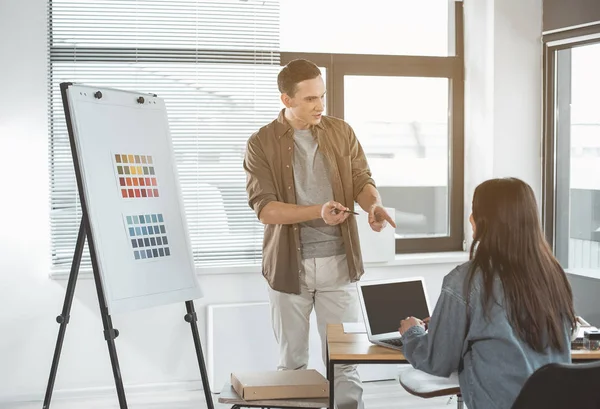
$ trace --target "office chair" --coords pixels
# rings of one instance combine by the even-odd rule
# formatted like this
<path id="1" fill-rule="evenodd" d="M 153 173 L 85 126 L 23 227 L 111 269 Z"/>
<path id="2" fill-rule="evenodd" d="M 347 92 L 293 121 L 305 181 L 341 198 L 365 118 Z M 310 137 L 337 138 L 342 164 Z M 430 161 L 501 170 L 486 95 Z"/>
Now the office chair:
<path id="1" fill-rule="evenodd" d="M 448 378 L 440 377 L 428 374 L 424 372 L 411 367 L 404 370 L 400 373 L 399 382 L 406 391 L 413 395 L 425 398 L 453 395 L 457 395 L 457 409 L 463 409 L 463 402 L 458 381 L 458 376 L 455 372 Z"/>
<path id="2" fill-rule="evenodd" d="M 516 399 L 511 409 L 530 409 L 534 408 L 555 409 L 573 408 L 580 409 L 600 409 L 600 361 L 582 364 L 560 364 L 556 363 L 548 364 L 538 369 L 528 378 Z"/>

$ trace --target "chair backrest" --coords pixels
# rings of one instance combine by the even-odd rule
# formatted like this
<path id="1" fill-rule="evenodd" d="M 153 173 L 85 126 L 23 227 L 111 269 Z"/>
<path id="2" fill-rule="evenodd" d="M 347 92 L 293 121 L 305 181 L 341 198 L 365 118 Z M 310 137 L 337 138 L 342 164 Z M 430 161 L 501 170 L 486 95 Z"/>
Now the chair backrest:
<path id="1" fill-rule="evenodd" d="M 531 375 L 524 385 L 511 409 L 529 409 L 533 408 L 556 409 L 572 408 L 583 409 L 600 409 L 600 362 L 580 364 L 564 364 L 552 363 L 540 368 Z"/>

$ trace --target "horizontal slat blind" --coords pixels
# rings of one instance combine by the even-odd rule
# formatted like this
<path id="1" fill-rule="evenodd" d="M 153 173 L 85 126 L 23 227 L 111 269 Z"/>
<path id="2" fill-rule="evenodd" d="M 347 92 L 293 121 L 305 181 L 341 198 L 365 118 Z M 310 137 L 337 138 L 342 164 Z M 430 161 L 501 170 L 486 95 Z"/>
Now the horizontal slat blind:
<path id="1" fill-rule="evenodd" d="M 81 214 L 59 87 L 60 82 L 74 82 L 154 93 L 165 99 L 196 265 L 201 266 L 229 265 L 259 263 L 261 255 L 262 227 L 247 204 L 242 164 L 246 141 L 251 134 L 276 116 L 280 108 L 276 80 L 279 69 L 279 5 L 277 1 L 228 0 L 210 1 L 136 1 L 132 0 L 100 1 L 51 0 L 49 7 L 50 76 L 49 80 L 50 130 L 49 145 L 51 185 L 51 224 L 53 265 L 56 272 L 67 270 L 72 260 Z M 90 267 L 87 249 L 81 267 Z"/>

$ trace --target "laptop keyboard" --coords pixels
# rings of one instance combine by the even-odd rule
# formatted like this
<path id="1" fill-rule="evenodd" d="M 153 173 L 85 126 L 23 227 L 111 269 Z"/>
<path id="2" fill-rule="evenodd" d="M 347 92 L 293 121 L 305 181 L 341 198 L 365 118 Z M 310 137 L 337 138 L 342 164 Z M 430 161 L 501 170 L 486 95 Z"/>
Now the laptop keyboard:
<path id="1" fill-rule="evenodd" d="M 395 338 L 391 339 L 381 340 L 382 343 L 384 343 L 395 346 L 402 346 L 402 342 L 401 338 Z"/>

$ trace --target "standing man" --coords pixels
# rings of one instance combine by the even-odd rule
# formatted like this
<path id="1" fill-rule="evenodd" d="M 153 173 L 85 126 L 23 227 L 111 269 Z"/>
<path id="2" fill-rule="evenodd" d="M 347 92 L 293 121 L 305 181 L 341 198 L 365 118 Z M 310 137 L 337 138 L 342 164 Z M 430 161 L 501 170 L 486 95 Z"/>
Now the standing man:
<path id="1" fill-rule="evenodd" d="M 323 115 L 325 87 L 319 68 L 309 60 L 293 60 L 278 74 L 278 84 L 284 108 L 276 119 L 251 136 L 247 144 L 244 166 L 247 176 L 248 201 L 265 227 L 263 245 L 263 274 L 268 282 L 273 330 L 280 349 L 279 370 L 306 369 L 308 362 L 309 332 L 309 317 L 314 307 L 325 359 L 326 324 L 358 321 L 359 311 L 354 284 L 364 274 L 356 221 L 352 213 L 355 201 L 369 214 L 369 224 L 373 230 L 380 231 L 389 223 L 395 228 L 394 222 L 383 207 L 363 151 L 351 127 L 343 120 Z M 355 365 L 336 365 L 334 385 L 339 409 L 363 409 L 361 383 Z"/>

